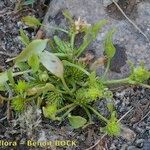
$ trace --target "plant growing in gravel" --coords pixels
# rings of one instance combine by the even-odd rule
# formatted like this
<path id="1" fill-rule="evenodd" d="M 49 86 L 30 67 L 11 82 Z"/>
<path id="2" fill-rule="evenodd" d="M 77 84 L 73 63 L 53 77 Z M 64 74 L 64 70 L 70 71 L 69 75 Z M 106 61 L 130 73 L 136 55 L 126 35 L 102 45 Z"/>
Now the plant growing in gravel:
<path id="1" fill-rule="evenodd" d="M 109 80 L 107 76 L 112 59 L 114 57 L 116 50 L 113 44 L 112 39 L 116 29 L 111 29 L 107 34 L 104 41 L 105 57 L 105 61 L 107 62 L 105 72 L 100 76 L 96 76 L 96 69 L 94 66 L 90 71 L 90 65 L 85 60 L 87 59 L 81 57 L 84 51 L 95 39 L 100 29 L 108 22 L 105 20 L 100 21 L 92 25 L 88 24 L 79 18 L 76 22 L 73 20 L 69 13 L 64 12 L 65 17 L 69 20 L 69 29 L 65 30 L 57 27 L 52 27 L 49 29 L 54 29 L 63 32 L 67 35 L 67 41 L 57 36 L 52 39 L 38 39 L 30 41 L 22 29 L 20 31 L 20 40 L 24 43 L 25 47 L 23 51 L 19 55 L 12 59 L 15 65 L 7 71 L 0 74 L 0 84 L 1 90 L 8 92 L 11 96 L 3 99 L 10 101 L 14 110 L 20 113 L 28 109 L 28 105 L 36 105 L 37 107 L 42 109 L 44 116 L 52 120 L 62 121 L 67 117 L 71 126 L 76 129 L 93 123 L 91 114 L 94 113 L 100 121 L 103 121 L 105 125 L 104 131 L 110 135 L 119 135 L 120 131 L 120 125 L 117 119 L 116 112 L 113 107 L 112 100 L 108 105 L 108 109 L 110 113 L 110 117 L 106 118 L 92 106 L 94 102 L 101 99 L 105 99 L 109 100 L 113 99 L 113 94 L 110 90 L 109 85 L 117 83 L 140 85 L 150 88 L 150 86 L 144 83 L 150 78 L 150 73 L 143 65 L 136 68 L 132 67 L 132 71 L 128 78 L 116 80 Z M 32 27 L 44 26 L 36 18 L 29 16 L 23 18 L 24 23 Z M 82 45 L 81 43 L 78 47 L 75 42 L 79 33 L 84 34 Z M 78 107 L 82 108 L 88 116 L 80 116 L 77 112 L 73 111 Z"/>

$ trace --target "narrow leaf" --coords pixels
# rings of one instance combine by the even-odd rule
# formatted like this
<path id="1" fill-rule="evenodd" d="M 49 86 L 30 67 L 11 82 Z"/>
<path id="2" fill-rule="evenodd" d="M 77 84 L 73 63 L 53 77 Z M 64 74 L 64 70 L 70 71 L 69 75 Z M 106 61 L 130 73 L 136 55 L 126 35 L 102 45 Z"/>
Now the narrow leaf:
<path id="1" fill-rule="evenodd" d="M 68 12 L 70 11 L 64 10 L 63 12 L 63 16 L 64 15 L 66 19 L 68 19 L 69 22 L 72 26 L 74 23 L 73 16 Z"/>
<path id="2" fill-rule="evenodd" d="M 38 94 L 41 93 L 45 92 L 45 93 L 49 91 L 54 91 L 55 90 L 55 86 L 54 85 L 50 83 L 46 83 L 46 85 L 42 86 L 38 85 L 33 87 L 34 88 L 28 89 L 27 94 L 28 96 L 32 96 L 38 93 Z"/>
<path id="3" fill-rule="evenodd" d="M 76 68 L 79 70 L 80 70 L 86 74 L 87 75 L 89 75 L 89 72 L 85 70 L 85 69 L 78 65 L 73 63 L 68 62 L 70 61 L 63 60 L 63 64 L 66 66 L 68 66 Z"/>
<path id="4" fill-rule="evenodd" d="M 64 53 L 71 54 L 72 52 L 71 46 L 69 42 L 65 42 L 61 40 L 58 36 L 54 36 L 54 41 L 57 46 L 57 52 Z"/>
<path id="5" fill-rule="evenodd" d="M 11 85 L 11 86 L 15 87 L 15 81 L 14 81 L 12 69 L 9 69 L 7 72 L 7 76 L 9 81 Z"/>
<path id="6" fill-rule="evenodd" d="M 19 68 L 20 72 L 21 71 L 29 70 L 30 69 L 29 65 L 25 62 L 19 62 L 14 65 L 16 66 L 14 67 Z"/>
<path id="7" fill-rule="evenodd" d="M 116 50 L 113 44 L 113 35 L 116 31 L 117 30 L 113 29 L 111 30 L 107 33 L 107 34 L 105 38 L 104 45 L 105 53 L 107 56 L 110 61 L 114 56 L 116 51 Z"/>
<path id="8" fill-rule="evenodd" d="M 40 61 L 46 69 L 56 76 L 60 78 L 63 78 L 64 69 L 63 65 L 61 61 L 58 57 L 51 53 L 47 51 L 44 51 L 40 56 Z"/>
<path id="9" fill-rule="evenodd" d="M 86 124 L 87 120 L 84 118 L 80 116 L 68 116 L 69 121 L 71 126 L 75 129 L 82 127 Z"/>
<path id="10" fill-rule="evenodd" d="M 22 20 L 25 24 L 31 27 L 37 27 L 41 25 L 40 21 L 34 17 L 32 16 L 25 16 L 27 17 L 23 17 Z"/>
<path id="11" fill-rule="evenodd" d="M 37 55 L 33 53 L 29 58 L 28 61 L 29 66 L 32 68 L 33 72 L 35 72 L 39 69 L 39 65 L 40 63 L 38 55 Z"/>
<path id="12" fill-rule="evenodd" d="M 63 42 L 58 36 L 54 36 L 54 41 L 58 48 L 59 53 L 60 52 L 63 52 L 64 50 L 64 46 Z"/>
<path id="13" fill-rule="evenodd" d="M 0 73 L 0 85 L 3 85 L 7 80 L 8 82 L 8 79 L 7 72 L 2 72 L 4 73 Z"/>
<path id="14" fill-rule="evenodd" d="M 21 30 L 20 28 L 20 34 L 19 38 L 22 42 L 24 44 L 27 46 L 30 42 L 29 38 L 25 33 L 22 28 Z"/>
<path id="15" fill-rule="evenodd" d="M 33 41 L 18 55 L 15 59 L 16 62 L 22 62 L 26 61 L 29 57 L 30 56 L 34 53 L 38 55 L 45 49 L 48 41 L 48 39 L 42 40 L 40 39 L 38 39 Z"/>
<path id="16" fill-rule="evenodd" d="M 79 47 L 77 56 L 81 56 L 79 55 L 90 45 L 93 40 L 95 40 L 100 30 L 107 22 L 107 20 L 103 20 L 99 21 L 98 23 L 96 23 L 92 26 L 87 29 L 86 34 L 84 37 L 84 39 L 83 44 Z"/>

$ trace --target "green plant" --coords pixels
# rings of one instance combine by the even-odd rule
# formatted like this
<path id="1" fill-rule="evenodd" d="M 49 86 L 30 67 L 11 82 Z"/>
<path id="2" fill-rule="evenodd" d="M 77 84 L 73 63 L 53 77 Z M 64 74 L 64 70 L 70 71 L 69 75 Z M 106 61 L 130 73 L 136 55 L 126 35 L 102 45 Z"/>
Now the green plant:
<path id="1" fill-rule="evenodd" d="M 19 55 L 12 59 L 15 64 L 12 69 L 0 74 L 0 87 L 2 87 L 3 91 L 7 91 L 6 84 L 13 94 L 12 97 L 6 98 L 4 100 L 11 100 L 12 107 L 19 112 L 25 111 L 28 104 L 33 105 L 33 102 L 40 108 L 42 109 L 44 116 L 52 120 L 57 120 L 62 121 L 67 117 L 72 127 L 76 129 L 87 125 L 93 123 L 91 115 L 92 113 L 96 114 L 99 120 L 104 122 L 105 126 L 104 131 L 111 135 L 119 135 L 120 129 L 120 125 L 118 122 L 114 108 L 112 103 L 108 103 L 108 109 L 110 112 L 110 118 L 105 117 L 91 105 L 96 101 L 102 99 L 108 99 L 110 100 L 114 97 L 108 85 L 121 83 L 126 84 L 141 85 L 150 89 L 150 86 L 144 83 L 150 78 L 150 72 L 142 66 L 136 68 L 132 67 L 132 71 L 128 78 L 116 80 L 108 80 L 107 75 L 111 61 L 115 54 L 115 48 L 112 41 L 113 34 L 115 33 L 115 29 L 110 30 L 107 34 L 104 41 L 105 55 L 107 62 L 106 69 L 103 75 L 99 76 L 96 75 L 96 71 L 91 72 L 88 65 L 80 60 L 80 56 L 84 51 L 96 38 L 99 31 L 107 22 L 106 19 L 92 25 L 88 24 L 80 19 L 74 21 L 68 12 L 64 12 L 65 17 L 69 20 L 69 31 L 56 27 L 50 27 L 50 29 L 58 30 L 68 35 L 68 41 L 62 39 L 55 35 L 53 40 L 47 39 L 30 40 L 21 28 L 20 33 L 20 38 L 25 46 L 24 50 Z M 47 30 L 48 28 L 41 24 L 36 18 L 29 16 L 22 18 L 24 23 L 32 27 L 44 26 Z M 71 112 L 78 107 L 83 108 L 87 116 L 72 115 Z M 75 44 L 75 40 L 79 33 L 83 33 L 84 35 L 82 44 L 77 47 Z M 49 45 L 50 49 L 45 46 Z M 16 69 L 21 71 L 15 72 Z"/>

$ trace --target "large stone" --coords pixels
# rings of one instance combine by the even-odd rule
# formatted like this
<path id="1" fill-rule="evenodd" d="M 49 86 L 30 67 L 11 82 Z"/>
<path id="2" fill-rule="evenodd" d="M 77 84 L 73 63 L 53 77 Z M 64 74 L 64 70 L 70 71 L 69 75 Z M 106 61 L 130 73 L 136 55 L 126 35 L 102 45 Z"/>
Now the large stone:
<path id="1" fill-rule="evenodd" d="M 111 1 L 113 0 L 103 0 L 103 5 L 106 7 L 114 2 Z M 115 1 L 118 2 L 118 0 Z"/>
<path id="2" fill-rule="evenodd" d="M 107 13 L 106 8 L 103 4 L 104 4 L 103 1 L 97 0 L 91 0 L 93 1 L 87 0 L 52 0 L 49 6 L 49 8 L 44 20 L 44 24 L 47 26 L 57 26 L 61 27 L 66 28 L 66 21 L 62 15 L 62 11 L 66 9 L 76 18 L 80 17 L 85 20 L 89 23 L 92 24 L 102 19 L 107 19 L 109 22 L 103 29 L 99 34 L 96 40 L 87 50 L 90 49 L 94 50 L 95 52 L 96 57 L 99 57 L 103 55 L 104 48 L 103 47 L 103 43 L 104 37 L 108 30 L 113 27 L 116 27 L 118 31 L 117 32 L 114 36 L 113 40 L 115 45 L 119 48 L 125 50 L 126 55 L 128 60 L 132 61 L 135 65 L 139 65 L 142 60 L 149 69 L 150 69 L 150 44 L 142 34 L 138 32 L 136 28 L 128 22 L 125 18 L 121 20 L 119 20 L 115 19 L 115 15 L 113 18 Z M 146 35 L 150 38 L 150 2 L 146 1 L 147 2 L 143 2 L 137 3 L 136 17 L 134 18 L 134 22 L 139 26 Z M 121 66 L 120 72 L 118 71 L 114 72 L 114 71 L 110 72 L 109 76 L 112 78 L 118 78 L 127 76 L 129 72 L 129 67 L 127 63 L 121 64 L 125 61 L 125 57 L 124 53 L 122 53 L 120 49 L 118 49 L 118 53 L 121 53 L 117 55 L 118 56 L 115 62 L 114 61 L 114 66 L 118 66 L 120 64 L 120 68 Z M 46 36 L 51 38 L 54 33 L 52 30 L 46 30 Z M 100 68 L 97 73 L 101 74 L 102 70 Z"/>

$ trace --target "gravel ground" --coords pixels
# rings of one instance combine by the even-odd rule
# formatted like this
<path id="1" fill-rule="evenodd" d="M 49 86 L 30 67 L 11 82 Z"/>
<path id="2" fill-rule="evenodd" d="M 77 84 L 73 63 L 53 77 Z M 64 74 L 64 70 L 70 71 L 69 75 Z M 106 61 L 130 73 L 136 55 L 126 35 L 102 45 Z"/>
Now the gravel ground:
<path id="1" fill-rule="evenodd" d="M 36 141 L 53 140 L 69 140 L 74 140 L 78 142 L 76 147 L 61 148 L 51 147 L 49 149 L 58 150 L 83 150 L 91 146 L 99 139 L 103 136 L 103 133 L 100 133 L 99 128 L 102 124 L 102 123 L 96 120 L 96 124 L 88 127 L 82 130 L 72 130 L 68 124 L 67 126 L 67 121 L 60 124 L 56 122 L 54 123 L 47 119 L 43 119 L 41 111 L 35 108 L 29 107 L 28 111 L 23 114 L 17 119 L 13 119 L 8 122 L 5 117 L 6 105 L 2 106 L 0 104 L 0 125 L 1 129 L 0 134 L 0 139 L 16 140 L 20 143 L 24 143 L 27 139 L 31 139 Z M 104 137 L 102 141 L 94 148 L 91 150 L 149 150 L 150 148 L 150 90 L 139 87 L 130 87 L 126 86 L 113 89 L 114 93 L 114 101 L 115 107 L 118 113 L 118 118 L 121 118 L 126 112 L 130 111 L 121 121 L 123 127 L 122 132 L 120 137 Z M 11 1 L 7 0 L 2 0 L 0 4 L 0 64 L 2 69 L 7 68 L 10 64 L 5 63 L 6 59 L 19 53 L 22 49 L 22 45 L 18 39 L 18 31 L 20 27 L 26 30 L 27 34 L 33 39 L 37 31 L 31 29 L 25 26 L 20 22 L 20 18 L 29 14 L 34 15 L 43 19 L 45 13 L 37 13 L 36 10 L 41 8 L 37 7 L 26 7 L 23 12 L 13 13 L 15 5 Z M 102 8 L 101 10 L 94 19 L 97 21 L 103 14 L 103 18 L 111 18 L 110 26 L 106 27 L 102 34 L 98 36 L 98 38 L 92 46 L 94 49 L 98 49 L 102 47 L 102 45 L 97 47 L 97 43 L 101 42 L 105 32 L 109 27 L 113 25 L 117 27 L 120 32 L 123 28 L 127 29 L 126 32 L 118 33 L 114 40 L 117 45 L 118 49 L 125 49 L 128 60 L 130 58 L 137 64 L 139 64 L 139 60 L 145 60 L 148 68 L 150 63 L 149 60 L 150 54 L 148 50 L 149 45 L 141 35 L 134 30 L 134 29 L 121 15 L 114 19 L 111 15 L 114 6 L 111 5 L 108 9 L 108 14 Z M 149 16 L 150 11 L 150 5 L 148 0 L 143 2 L 134 10 L 135 15 L 130 15 L 142 28 L 149 36 L 149 24 L 149 20 L 145 18 Z M 55 23 L 54 19 L 57 19 L 56 23 L 63 18 L 58 16 L 55 18 L 54 8 L 50 10 L 50 9 L 54 3 L 53 1 L 50 5 L 49 10 L 44 20 L 44 24 L 49 24 L 49 22 L 46 22 L 47 18 L 50 18 L 50 25 Z M 106 107 L 106 100 L 96 101 L 95 107 L 103 114 L 107 116 L 108 114 Z M 111 72 L 114 77 L 126 76 L 126 69 L 121 69 L 121 73 Z M 30 148 L 23 145 L 19 145 L 18 149 L 25 150 Z M 86 19 L 91 23 L 94 23 L 90 16 Z M 55 5 L 55 9 L 59 9 L 59 5 Z M 134 49 L 139 49 L 135 53 L 131 50 L 136 50 Z M 90 13 L 94 15 L 94 14 L 97 9 Z M 128 70 L 128 65 L 123 66 Z M 136 12 L 138 12 L 138 16 L 135 16 Z M 142 49 L 142 54 L 138 52 Z M 73 5 L 70 9 L 74 10 Z M 49 148 L 40 148 L 39 149 L 48 149 Z M 52 33 L 48 33 L 50 37 Z M 102 52 L 98 52 L 98 56 Z M 93 114 L 93 120 L 95 117 Z M 34 149 L 38 150 L 38 148 Z"/>
<path id="2" fill-rule="evenodd" d="M 15 56 L 22 50 L 23 46 L 21 42 L 18 37 L 19 35 L 19 29 L 22 28 L 24 29 L 27 34 L 30 38 L 34 38 L 35 35 L 37 31 L 33 29 L 23 25 L 20 20 L 23 16 L 32 15 L 33 15 L 41 19 L 42 20 L 44 16 L 46 8 L 47 7 L 46 4 L 48 4 L 48 1 L 45 0 L 45 4 L 44 6 L 44 0 L 43 2 L 35 3 L 35 5 L 33 6 L 28 6 L 30 7 L 24 6 L 22 9 L 16 8 L 17 6 L 15 2 L 16 1 L 6 0 L 1 0 L 0 3 L 0 45 L 0 57 L 1 55 L 0 63 L 1 67 L 5 67 L 4 68 L 7 66 L 6 62 L 5 62 L 8 57 L 12 57 Z M 42 4 L 40 5 L 37 4 Z"/>

